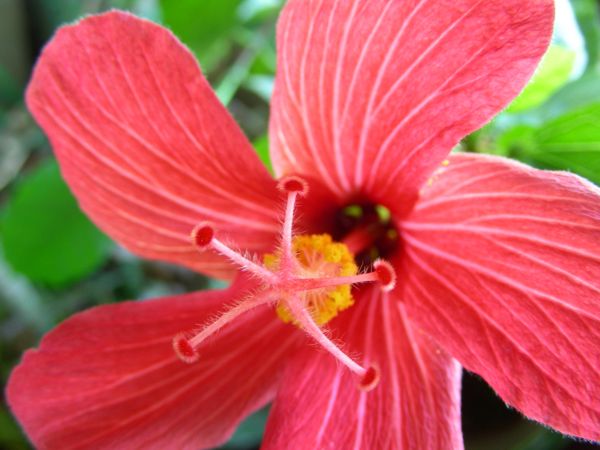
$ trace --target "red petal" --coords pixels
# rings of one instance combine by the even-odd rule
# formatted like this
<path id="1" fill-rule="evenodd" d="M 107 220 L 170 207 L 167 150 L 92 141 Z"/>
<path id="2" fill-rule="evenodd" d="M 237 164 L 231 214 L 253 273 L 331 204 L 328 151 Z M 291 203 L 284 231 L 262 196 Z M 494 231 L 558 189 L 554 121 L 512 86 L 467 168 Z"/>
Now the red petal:
<path id="1" fill-rule="evenodd" d="M 202 75 L 193 55 L 167 30 L 152 23 L 122 12 L 112 12 L 90 17 L 72 26 L 63 27 L 46 47 L 37 65 L 27 93 L 28 106 L 51 140 L 64 176 L 84 209 L 100 227 L 119 242 L 140 255 L 175 262 L 212 274 L 223 274 L 229 266 L 210 253 L 200 257 L 189 241 L 189 234 L 198 222 L 210 219 L 222 234 L 230 235 L 236 244 L 245 249 L 261 251 L 267 249 L 278 229 L 279 205 L 274 183 L 237 125 L 218 100 Z"/>
<path id="2" fill-rule="evenodd" d="M 361 0 L 347 2 L 290 0 L 284 10 L 278 26 L 279 71 L 276 83 L 271 126 L 272 155 L 277 172 L 318 173 L 340 197 L 358 190 L 377 201 L 388 200 L 408 207 L 420 185 L 460 139 L 486 122 L 518 94 L 533 72 L 546 48 L 552 32 L 553 0 L 457 0 L 451 3 L 434 0 L 407 1 Z"/>
<path id="3" fill-rule="evenodd" d="M 407 316 L 403 305 L 387 294 L 380 294 L 378 290 L 371 290 L 364 293 L 352 311 L 344 314 L 333 326 L 332 335 L 340 340 L 353 355 L 362 355 L 362 364 L 377 364 L 381 370 L 380 382 L 372 391 L 366 392 L 358 388 L 358 378 L 334 360 L 329 354 L 310 346 L 303 346 L 286 367 L 267 427 L 263 448 L 270 449 L 292 448 L 297 449 L 331 448 L 338 449 L 400 449 L 437 450 L 443 448 L 461 449 L 462 445 L 460 422 L 460 367 L 419 330 L 415 328 Z"/>
<path id="4" fill-rule="evenodd" d="M 281 363 L 299 334 L 291 335 L 270 309 L 264 308 L 241 317 L 208 342 L 200 352 L 200 361 L 187 365 L 175 356 L 171 341 L 177 333 L 190 330 L 222 311 L 224 301 L 231 301 L 243 294 L 239 286 L 226 291 L 212 291 L 156 300 L 123 303 L 98 307 L 73 316 L 46 336 L 38 349 L 27 352 L 10 379 L 7 392 L 10 406 L 36 447 L 45 449 L 116 448 L 196 449 L 215 446 L 228 438 L 241 419 L 272 399 Z"/>
<path id="5" fill-rule="evenodd" d="M 411 316 L 465 366 L 485 378 L 504 400 L 532 418 L 565 433 L 600 441 L 600 223 L 600 190 L 587 181 L 567 173 L 539 171 L 501 158 L 471 155 L 452 156 L 449 165 L 434 176 L 413 213 L 401 226 L 405 249 L 400 286 L 404 285 L 403 296 Z"/>

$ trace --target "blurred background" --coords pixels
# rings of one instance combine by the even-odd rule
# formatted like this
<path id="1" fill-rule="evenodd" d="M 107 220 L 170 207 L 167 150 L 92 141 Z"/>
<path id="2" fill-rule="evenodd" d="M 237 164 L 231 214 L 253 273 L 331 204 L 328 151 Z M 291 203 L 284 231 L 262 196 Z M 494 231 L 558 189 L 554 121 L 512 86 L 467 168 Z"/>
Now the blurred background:
<path id="1" fill-rule="evenodd" d="M 268 107 L 276 64 L 274 27 L 282 0 L 0 0 L 0 374 L 2 386 L 24 350 L 36 345 L 43 333 L 71 314 L 91 306 L 128 299 L 142 299 L 220 286 L 218 282 L 166 264 L 142 261 L 114 244 L 83 216 L 61 178 L 47 140 L 31 118 L 23 103 L 23 92 L 37 55 L 58 26 L 87 14 L 114 8 L 125 9 L 169 27 L 197 56 L 206 76 L 252 141 L 265 164 L 269 165 L 267 136 Z M 538 72 L 521 96 L 489 125 L 465 139 L 456 150 L 500 154 L 543 168 L 569 170 L 600 184 L 600 3 L 596 0 L 557 0 L 557 21 L 553 43 Z M 464 375 L 463 425 L 467 450 L 536 450 L 600 448 L 563 437 L 527 420 L 509 408 L 475 375 Z M 263 410 L 248 419 L 224 448 L 249 449 L 259 447 L 267 411 Z M 31 448 L 4 403 L 0 404 L 0 448 L 17 450 Z"/>

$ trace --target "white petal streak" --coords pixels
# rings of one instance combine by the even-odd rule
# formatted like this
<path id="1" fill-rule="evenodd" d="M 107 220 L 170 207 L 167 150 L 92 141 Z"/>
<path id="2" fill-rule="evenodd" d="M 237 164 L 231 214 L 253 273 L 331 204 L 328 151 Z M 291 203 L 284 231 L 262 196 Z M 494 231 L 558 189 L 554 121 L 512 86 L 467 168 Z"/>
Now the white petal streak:
<path id="1" fill-rule="evenodd" d="M 156 156 L 183 174 L 188 176 L 206 189 L 214 191 L 217 195 L 255 210 L 259 210 L 268 217 L 273 215 L 273 211 L 264 207 L 256 202 L 250 202 L 240 196 L 235 195 L 227 189 L 223 189 L 213 183 L 207 182 L 204 178 L 197 176 L 195 172 L 176 163 L 174 159 L 166 156 L 163 152 L 153 146 L 132 130 L 131 128 L 123 126 L 122 129 L 135 138 Z M 147 58 L 143 45 L 139 47 L 146 62 L 148 70 L 164 104 L 188 139 L 193 143 L 201 154 L 207 153 L 206 149 L 202 147 L 182 121 L 165 95 L 164 90 L 159 84 L 153 69 Z M 120 69 L 122 75 L 139 108 L 150 127 L 154 128 L 162 143 L 168 148 L 168 145 L 161 133 L 159 127 L 151 120 L 147 111 L 140 99 L 137 91 L 129 73 L 122 62 L 121 56 L 112 45 L 112 43 L 108 42 L 112 50 Z M 97 105 L 98 109 L 105 112 L 114 123 L 119 122 L 106 111 L 99 105 Z"/>
<path id="2" fill-rule="evenodd" d="M 53 121 L 60 128 L 68 134 L 74 141 L 79 143 L 83 149 L 87 150 L 90 155 L 109 167 L 117 173 L 142 188 L 160 196 L 178 205 L 189 209 L 195 211 L 200 214 L 214 217 L 218 217 L 225 221 L 230 222 L 240 221 L 244 223 L 244 226 L 271 231 L 275 231 L 277 227 L 273 224 L 267 224 L 267 222 L 262 222 L 227 214 L 217 210 L 212 210 L 186 200 L 164 189 L 156 189 L 157 186 L 151 191 L 147 187 L 149 184 L 147 180 L 140 179 L 132 172 L 125 169 L 122 164 L 118 164 L 107 158 L 99 152 L 94 152 L 94 147 L 81 137 L 81 133 L 76 133 L 65 123 L 60 120 L 58 114 L 50 107 L 47 104 L 44 108 L 49 119 Z M 84 122 L 79 122 L 83 127 L 92 134 L 94 133 L 92 128 Z M 113 152 L 117 152 L 108 141 L 103 141 Z M 74 118 L 80 120 L 79 116 Z M 94 137 L 99 138 L 95 134 Z"/>
<path id="3" fill-rule="evenodd" d="M 402 235 L 410 245 L 422 251 L 446 260 L 464 268 L 466 271 L 479 273 L 500 283 L 520 291 L 526 295 L 534 295 L 552 302 L 558 306 L 599 323 L 600 325 L 600 318 L 596 317 L 592 314 L 572 304 L 566 303 L 561 299 L 549 294 L 547 294 L 532 287 L 523 284 L 496 271 L 494 271 L 476 262 L 467 260 L 463 258 L 450 254 L 427 244 L 418 239 L 412 237 L 407 233 Z"/>
<path id="4" fill-rule="evenodd" d="M 273 231 L 277 230 L 277 224 L 245 218 L 217 210 L 207 208 L 186 200 L 170 192 L 162 186 L 159 190 L 156 180 L 148 178 L 142 179 L 123 165 L 110 159 L 101 152 L 96 152 L 93 144 L 83 138 L 81 133 L 75 132 L 64 122 L 60 119 L 60 115 L 46 103 L 43 107 L 47 117 L 72 138 L 74 142 L 80 143 L 83 149 L 87 150 L 91 157 L 96 158 L 116 173 L 126 178 L 138 186 L 158 195 L 179 205 L 202 214 L 220 218 L 225 221 L 240 220 L 252 228 Z M 82 118 L 71 105 L 66 103 L 66 96 L 61 93 L 55 96 L 62 99 L 66 110 L 70 111 L 74 119 L 92 136 L 105 144 L 111 151 L 113 155 L 119 154 L 131 167 L 135 167 L 135 162 L 129 159 L 125 152 L 119 152 L 110 141 L 96 134 L 93 127 Z M 56 79 L 52 77 L 56 87 L 60 88 Z M 153 185 L 155 189 L 149 190 L 148 185 Z"/>
<path id="5" fill-rule="evenodd" d="M 336 170 L 341 184 L 344 191 L 348 191 L 350 187 L 347 175 L 344 167 L 344 163 L 341 148 L 341 142 L 340 133 L 341 129 L 340 118 L 340 91 L 343 62 L 346 55 L 349 34 L 353 24 L 360 1 L 354 1 L 350 15 L 344 26 L 343 34 L 338 57 L 335 67 L 335 75 L 333 87 L 332 121 L 334 134 L 333 149 Z"/>
<path id="6" fill-rule="evenodd" d="M 334 46 L 331 45 L 331 33 L 332 27 L 338 6 L 342 2 L 336 1 L 333 5 L 332 10 L 327 20 L 327 24 L 325 38 L 323 54 L 319 68 L 318 103 L 321 128 L 325 141 L 331 142 L 335 139 L 335 135 L 328 111 L 328 106 L 325 101 L 328 90 L 325 84 L 326 80 L 325 74 L 327 66 L 327 61 L 329 60 L 328 53 Z"/>
<path id="7" fill-rule="evenodd" d="M 483 0 L 479 0 L 461 16 L 456 20 L 437 37 L 419 56 L 401 75 L 393 84 L 378 104 L 374 108 L 372 116 L 366 118 L 368 120 L 377 115 L 381 109 L 385 107 L 391 96 L 395 94 L 402 83 L 425 58 L 430 53 L 437 48 L 437 47 L 449 33 L 455 29 L 468 16 L 481 4 Z"/>
<path id="8" fill-rule="evenodd" d="M 392 408 L 392 421 L 391 428 L 396 432 L 396 439 L 395 443 L 399 448 L 402 444 L 402 428 L 403 422 L 402 413 L 400 409 L 402 402 L 402 398 L 399 384 L 400 378 L 398 370 L 398 357 L 397 352 L 394 352 L 394 339 L 395 335 L 392 329 L 391 319 L 390 304 L 391 300 L 387 294 L 382 294 L 381 298 L 377 300 L 382 303 L 381 312 L 381 318 L 384 329 L 384 333 L 386 354 L 390 370 L 389 375 L 392 391 L 391 410 Z M 406 326 L 406 324 L 400 324 L 400 326 Z"/>
<path id="9" fill-rule="evenodd" d="M 349 108 L 354 97 L 354 92 L 357 85 L 358 76 L 361 71 L 366 57 L 368 56 L 370 47 L 373 40 L 379 33 L 381 25 L 389 9 L 393 5 L 394 1 L 388 1 L 378 17 L 377 21 L 362 47 L 358 61 L 353 72 L 350 84 L 347 92 L 340 126 L 335 130 L 339 132 L 344 128 L 348 116 Z"/>
<path id="10" fill-rule="evenodd" d="M 383 81 L 384 76 L 392 59 L 398 45 L 406 29 L 421 8 L 425 5 L 428 0 L 419 0 L 418 3 L 402 24 L 396 35 L 385 56 L 382 64 L 379 70 L 373 87 L 370 93 L 364 120 L 363 118 L 363 127 L 361 131 L 355 167 L 355 185 L 360 186 L 363 181 L 363 170 L 366 147 L 370 123 L 366 119 L 371 116 L 377 94 Z"/>
<path id="11" fill-rule="evenodd" d="M 263 363 L 257 371 L 253 373 L 253 377 L 244 379 L 244 383 L 251 385 L 256 383 L 260 376 L 273 371 L 273 366 L 276 361 L 280 360 L 285 353 L 288 352 L 291 344 L 294 338 L 289 336 L 285 341 L 279 343 L 275 351 L 269 352 Z M 236 390 L 237 395 L 232 395 L 216 409 L 208 415 L 202 417 L 197 426 L 208 426 L 209 421 L 214 419 L 221 413 L 236 404 L 243 404 L 246 400 L 243 396 L 241 390 Z M 242 376 L 246 375 L 246 371 L 242 370 L 237 372 L 230 380 L 238 379 Z M 191 442 L 195 437 L 197 440 L 197 433 L 192 431 L 186 442 Z M 160 436 L 162 436 L 166 433 L 171 433 L 168 426 Z M 184 410 L 182 416 L 188 415 Z M 176 419 L 172 422 L 176 423 Z M 227 384 L 222 382 L 221 384 Z M 212 388 L 214 389 L 214 384 Z"/>
<path id="12" fill-rule="evenodd" d="M 341 382 L 342 371 L 346 369 L 342 368 L 337 368 L 335 377 L 332 383 L 331 392 L 323 419 L 322 423 L 317 434 L 315 448 L 320 448 L 326 430 L 331 420 L 333 411 L 338 399 L 339 390 Z"/>
<path id="13" fill-rule="evenodd" d="M 510 200 L 524 199 L 539 200 L 543 202 L 567 202 L 575 205 L 588 206 L 592 208 L 596 208 L 597 204 L 591 201 L 580 198 L 552 195 L 544 195 L 538 194 L 500 191 L 502 192 L 493 192 L 467 193 L 449 196 L 441 196 L 437 198 L 432 198 L 431 200 L 421 201 L 416 205 L 415 210 L 422 211 L 440 205 L 456 202 L 462 203 L 471 200 L 481 201 L 501 199 Z"/>
<path id="14" fill-rule="evenodd" d="M 584 287 L 600 295 L 600 288 L 579 277 L 572 273 L 550 263 L 543 259 L 531 255 L 525 252 L 523 252 L 517 248 L 499 240 L 488 236 L 483 236 L 484 239 L 490 243 L 510 252 L 519 257 L 524 258 L 539 266 L 543 267 L 555 273 L 570 279 L 574 283 Z"/>
<path id="15" fill-rule="evenodd" d="M 342 195 L 339 187 L 334 183 L 329 175 L 325 164 L 320 155 L 326 150 L 317 147 L 310 121 L 307 116 L 308 112 L 303 98 L 298 98 L 292 82 L 290 71 L 290 64 L 288 61 L 288 48 L 286 43 L 290 42 L 289 34 L 293 23 L 293 18 L 294 10 L 292 10 L 285 24 L 283 42 L 279 45 L 285 45 L 281 53 L 282 59 L 279 63 L 279 67 L 283 67 L 283 75 L 287 90 L 287 103 L 291 103 L 294 108 L 301 119 L 304 133 L 308 141 L 308 150 L 315 162 L 321 178 L 333 192 Z M 283 112 L 288 120 L 286 130 L 293 130 L 293 124 L 287 116 L 285 106 L 278 109 Z M 300 71 L 300 89 L 303 89 L 304 68 L 302 62 L 299 69 Z M 309 34 L 303 48 L 304 54 L 308 51 L 308 42 L 312 36 Z M 316 17 L 316 13 L 311 16 L 310 22 L 311 26 Z M 301 149 L 291 150 L 298 154 L 302 154 Z M 298 139 L 296 144 L 299 145 Z"/>
<path id="16" fill-rule="evenodd" d="M 544 382 L 551 381 L 553 385 L 559 387 L 571 397 L 575 400 L 580 401 L 577 394 L 570 391 L 567 386 L 564 386 L 548 373 L 545 367 L 541 366 L 537 359 L 532 355 L 517 341 L 511 335 L 507 334 L 501 324 L 497 323 L 490 315 L 482 312 L 476 303 L 448 278 L 436 271 L 422 259 L 416 256 L 416 252 L 409 251 L 411 259 L 426 273 L 453 293 L 460 302 L 470 310 L 484 323 L 497 333 L 502 335 L 512 344 L 514 349 L 526 359 L 530 361 L 532 365 L 544 375 Z M 554 391 L 550 387 L 548 391 Z"/>
<path id="17" fill-rule="evenodd" d="M 365 334 L 365 339 L 363 364 L 369 364 L 371 360 L 371 350 L 373 347 L 373 343 L 375 319 L 375 312 L 378 305 L 379 298 L 378 297 L 379 294 L 376 289 L 373 289 L 371 299 L 369 303 L 369 309 L 367 319 L 367 324 Z M 361 390 L 359 397 L 357 408 L 357 418 L 356 431 L 353 448 L 355 450 L 359 450 L 363 448 L 362 443 L 362 439 L 364 431 L 365 423 L 367 416 L 366 410 L 367 402 L 367 396 L 370 394 Z"/>
<path id="18" fill-rule="evenodd" d="M 450 232 L 463 233 L 470 233 L 481 236 L 490 235 L 495 235 L 520 239 L 537 244 L 541 246 L 558 250 L 587 259 L 594 262 L 600 262 L 600 256 L 582 249 L 565 244 L 545 239 L 534 234 L 529 234 L 517 231 L 501 229 L 493 227 L 464 225 L 458 224 L 450 224 L 436 223 L 434 224 L 418 223 L 406 221 L 401 225 L 407 230 L 419 230 L 438 231 L 446 233 Z"/>
<path id="19" fill-rule="evenodd" d="M 517 222 L 526 222 L 541 223 L 551 225 L 558 225 L 570 228 L 576 228 L 584 230 L 596 231 L 600 232 L 600 227 L 590 224 L 558 219 L 550 217 L 536 216 L 525 214 L 493 214 L 477 216 L 460 222 L 462 224 L 473 224 L 484 223 L 490 221 L 492 222 L 500 220 L 505 220 Z"/>
<path id="20" fill-rule="evenodd" d="M 169 378 L 160 380 L 159 382 L 145 388 L 136 391 L 127 397 L 120 396 L 115 399 L 112 398 L 104 403 L 98 403 L 93 406 L 91 410 L 87 409 L 70 417 L 72 419 L 90 412 L 96 411 L 111 405 L 117 404 L 125 400 L 131 399 L 145 395 L 161 387 L 175 383 L 179 385 L 180 380 L 184 379 L 188 381 L 172 391 L 170 395 L 162 398 L 154 403 L 150 406 L 129 417 L 126 421 L 121 421 L 97 434 L 90 436 L 86 442 L 90 443 L 103 436 L 112 432 L 117 429 L 121 429 L 130 423 L 140 418 L 150 414 L 164 405 L 176 400 L 198 385 L 197 378 L 191 376 L 186 370 L 176 372 L 176 375 Z M 262 337 L 272 331 L 273 326 L 265 327 L 264 328 L 242 343 L 235 349 L 225 355 L 219 360 L 219 364 L 215 363 L 209 367 L 203 372 L 203 376 L 209 376 L 220 370 L 220 364 L 224 364 L 234 359 L 245 351 L 250 349 Z M 237 377 L 239 377 L 239 373 L 228 371 L 221 380 L 222 384 L 227 384 Z M 176 364 L 183 364 L 174 357 L 172 362 Z M 83 442 L 79 445 L 83 447 L 85 443 Z M 194 407 L 196 403 L 190 402 Z M 284 349 L 283 344 L 279 349 Z M 204 391 L 210 393 L 210 391 L 206 390 Z"/>
<path id="21" fill-rule="evenodd" d="M 456 71 L 447 77 L 443 83 L 438 88 L 432 92 L 405 116 L 402 119 L 392 130 L 383 143 L 374 161 L 373 165 L 367 185 L 372 187 L 377 178 L 380 165 L 384 160 L 390 148 L 394 142 L 397 136 L 407 123 L 442 93 L 443 89 L 451 83 L 457 75 L 458 75 L 485 51 L 490 45 L 495 43 L 499 32 L 495 32 L 478 51 L 473 53 Z M 411 150 L 407 156 L 403 157 L 401 167 L 406 166 L 417 153 L 417 150 L 421 147 L 416 147 Z M 368 118 L 367 123 L 375 119 L 375 114 L 372 118 Z"/>
<path id="22" fill-rule="evenodd" d="M 489 179 L 493 179 L 502 174 L 512 173 L 514 169 L 512 168 L 503 168 L 498 170 L 492 171 L 488 173 L 467 178 L 460 182 L 452 184 L 453 185 L 444 191 L 444 196 L 448 196 L 461 191 L 465 188 Z"/>

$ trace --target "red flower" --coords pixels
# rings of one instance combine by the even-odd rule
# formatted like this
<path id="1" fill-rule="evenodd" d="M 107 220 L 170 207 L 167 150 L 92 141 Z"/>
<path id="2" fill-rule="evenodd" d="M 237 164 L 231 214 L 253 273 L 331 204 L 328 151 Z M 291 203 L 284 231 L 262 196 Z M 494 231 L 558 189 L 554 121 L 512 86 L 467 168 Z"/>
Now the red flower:
<path id="1" fill-rule="evenodd" d="M 27 94 L 28 105 L 52 141 L 64 175 L 83 208 L 102 229 L 138 255 L 174 262 L 211 275 L 233 277 L 238 263 L 255 276 L 238 276 L 231 289 L 98 307 L 68 319 L 44 338 L 39 349 L 28 351 L 10 379 L 7 399 L 34 444 L 41 448 L 199 448 L 223 443 L 243 417 L 274 399 L 264 441 L 264 448 L 462 448 L 459 405 L 461 365 L 485 378 L 504 400 L 528 416 L 560 431 L 589 439 L 600 439 L 600 190 L 572 174 L 536 170 L 498 157 L 447 153 L 463 136 L 485 123 L 520 91 L 546 49 L 552 28 L 553 0 L 367 1 L 289 0 L 278 26 L 279 66 L 269 131 L 273 158 L 282 194 L 256 157 L 246 139 L 214 95 L 190 53 L 165 29 L 119 11 L 92 17 L 60 30 L 41 56 Z M 367 265 L 377 253 L 387 259 L 370 274 L 358 275 L 347 246 Z M 328 233 L 348 245 L 333 244 L 325 234 L 291 237 L 296 198 L 308 185 L 310 193 L 298 201 L 297 228 L 307 233 Z M 391 212 L 391 223 L 370 213 L 377 204 Z M 376 283 L 349 288 L 342 276 Z M 343 215 L 348 205 L 361 205 L 363 216 Z M 259 256 L 253 261 L 222 243 Z M 209 323 L 193 333 L 196 324 Z M 288 207 L 280 213 L 286 195 Z"/>

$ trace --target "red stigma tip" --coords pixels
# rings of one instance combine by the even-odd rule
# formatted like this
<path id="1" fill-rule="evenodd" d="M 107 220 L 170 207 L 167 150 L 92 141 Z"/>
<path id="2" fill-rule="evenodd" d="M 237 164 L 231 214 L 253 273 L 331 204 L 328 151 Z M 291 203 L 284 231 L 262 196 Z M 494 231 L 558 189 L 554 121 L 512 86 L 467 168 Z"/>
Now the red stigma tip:
<path id="1" fill-rule="evenodd" d="M 373 265 L 375 271 L 377 275 L 383 291 L 388 292 L 394 289 L 396 282 L 396 275 L 395 271 L 393 267 L 389 262 L 382 260 L 376 260 Z"/>
<path id="2" fill-rule="evenodd" d="M 365 373 L 362 377 L 359 382 L 359 387 L 362 391 L 367 392 L 372 390 L 379 384 L 380 378 L 380 369 L 375 365 L 371 365 L 373 366 L 368 367 Z"/>
<path id="3" fill-rule="evenodd" d="M 206 223 L 201 223 L 195 227 L 191 234 L 191 238 L 193 243 L 198 247 L 202 249 L 210 245 L 214 236 L 214 228 L 210 225 Z"/>
<path id="4" fill-rule="evenodd" d="M 176 354 L 179 359 L 186 363 L 190 364 L 194 363 L 198 361 L 200 356 L 199 355 L 190 343 L 188 339 L 182 334 L 177 334 L 173 339 L 173 347 Z"/>
<path id="5" fill-rule="evenodd" d="M 282 191 L 286 193 L 291 193 L 296 192 L 300 195 L 305 197 L 308 192 L 308 183 L 303 179 L 297 176 L 287 176 L 280 179 L 278 183 L 278 188 Z"/>

